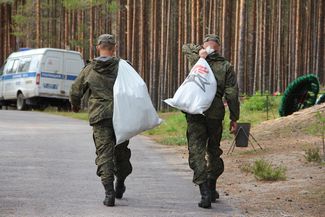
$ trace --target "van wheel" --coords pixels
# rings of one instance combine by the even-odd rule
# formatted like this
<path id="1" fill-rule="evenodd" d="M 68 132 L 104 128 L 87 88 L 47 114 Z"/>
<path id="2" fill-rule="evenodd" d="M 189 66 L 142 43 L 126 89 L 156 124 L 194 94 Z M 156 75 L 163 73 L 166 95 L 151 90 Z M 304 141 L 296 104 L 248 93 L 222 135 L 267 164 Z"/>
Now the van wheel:
<path id="1" fill-rule="evenodd" d="M 17 104 L 16 102 L 17 110 L 23 111 L 21 110 L 26 110 L 27 108 L 26 102 L 23 94 L 21 93 L 19 93 L 17 97 Z"/>

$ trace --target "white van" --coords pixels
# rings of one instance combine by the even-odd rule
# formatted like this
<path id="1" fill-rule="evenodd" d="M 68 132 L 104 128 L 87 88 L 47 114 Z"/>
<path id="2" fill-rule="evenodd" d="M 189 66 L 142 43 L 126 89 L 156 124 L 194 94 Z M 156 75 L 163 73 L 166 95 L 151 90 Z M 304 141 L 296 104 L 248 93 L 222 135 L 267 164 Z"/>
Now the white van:
<path id="1" fill-rule="evenodd" d="M 4 65 L 0 71 L 0 105 L 5 106 L 16 105 L 18 110 L 25 110 L 30 108 L 43 109 L 49 105 L 64 109 L 69 108 L 69 90 L 72 84 L 84 66 L 84 63 L 79 52 L 58 49 L 46 48 L 42 48 L 40 49 L 33 49 L 12 53 L 6 60 Z"/>

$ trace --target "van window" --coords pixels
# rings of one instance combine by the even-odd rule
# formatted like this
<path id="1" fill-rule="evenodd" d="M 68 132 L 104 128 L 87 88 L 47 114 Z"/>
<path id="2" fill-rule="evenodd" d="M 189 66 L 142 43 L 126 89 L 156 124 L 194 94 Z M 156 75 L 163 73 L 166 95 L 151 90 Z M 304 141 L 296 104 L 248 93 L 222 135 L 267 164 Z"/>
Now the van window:
<path id="1" fill-rule="evenodd" d="M 25 58 L 21 59 L 19 64 L 17 72 L 19 73 L 28 72 L 29 70 L 30 65 L 31 61 L 31 58 Z"/>
<path id="2" fill-rule="evenodd" d="M 40 67 L 40 63 L 41 61 L 42 55 L 36 55 L 32 57 L 31 62 L 29 68 L 29 70 L 27 71 L 32 72 L 38 72 Z"/>
<path id="3" fill-rule="evenodd" d="M 45 69 L 44 67 L 45 72 L 59 72 L 60 70 L 60 65 L 61 67 L 60 60 L 61 59 L 54 57 L 48 57 L 47 59 L 46 57 L 45 65 Z"/>
<path id="4" fill-rule="evenodd" d="M 16 73 L 17 70 L 19 65 L 19 61 L 17 58 L 16 61 L 15 59 L 12 67 L 9 71 L 8 69 L 8 74 L 11 74 Z"/>

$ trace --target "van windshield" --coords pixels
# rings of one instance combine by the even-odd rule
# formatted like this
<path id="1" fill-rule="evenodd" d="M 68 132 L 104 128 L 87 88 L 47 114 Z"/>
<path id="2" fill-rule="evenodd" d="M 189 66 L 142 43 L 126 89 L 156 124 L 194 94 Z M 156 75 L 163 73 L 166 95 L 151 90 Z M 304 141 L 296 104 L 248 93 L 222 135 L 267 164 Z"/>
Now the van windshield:
<path id="1" fill-rule="evenodd" d="M 8 60 L 4 67 L 4 74 L 8 74 L 12 73 L 13 69 L 12 71 L 14 64 L 15 60 L 13 59 L 8 59 Z"/>

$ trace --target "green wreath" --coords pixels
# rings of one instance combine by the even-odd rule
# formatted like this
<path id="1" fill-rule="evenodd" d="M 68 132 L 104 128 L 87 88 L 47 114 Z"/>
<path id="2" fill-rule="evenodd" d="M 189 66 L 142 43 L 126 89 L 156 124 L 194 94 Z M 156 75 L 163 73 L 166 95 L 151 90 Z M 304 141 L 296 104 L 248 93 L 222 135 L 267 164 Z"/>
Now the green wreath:
<path id="1" fill-rule="evenodd" d="M 324 103 L 325 103 L 325 94 L 321 94 L 323 95 L 320 95 L 316 102 L 317 105 Z"/>
<path id="2" fill-rule="evenodd" d="M 289 84 L 285 91 L 281 101 L 281 104 L 279 108 L 279 113 L 281 117 L 289 115 L 301 109 L 304 109 L 315 105 L 319 91 L 319 81 L 317 76 L 313 74 L 307 74 L 298 78 Z"/>

